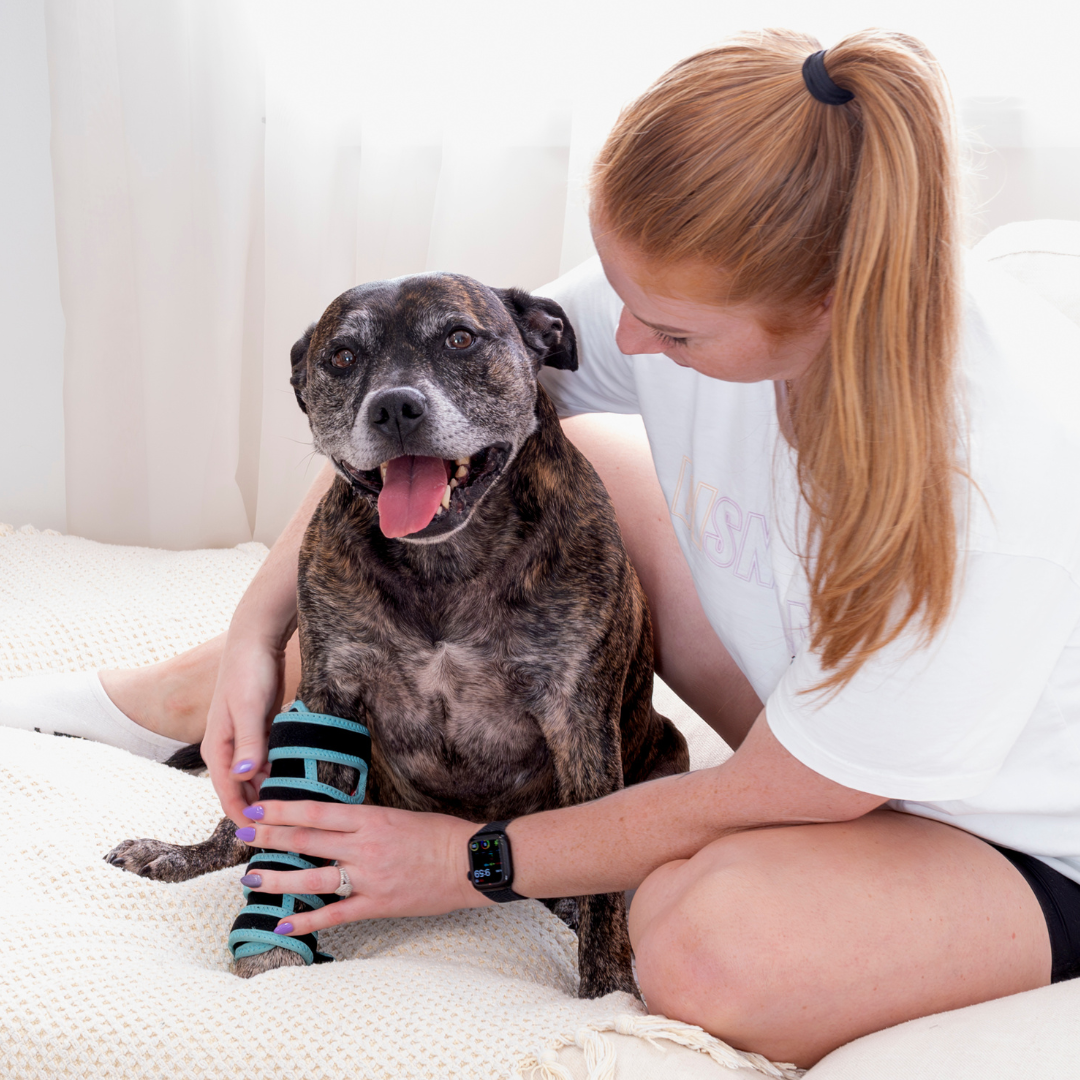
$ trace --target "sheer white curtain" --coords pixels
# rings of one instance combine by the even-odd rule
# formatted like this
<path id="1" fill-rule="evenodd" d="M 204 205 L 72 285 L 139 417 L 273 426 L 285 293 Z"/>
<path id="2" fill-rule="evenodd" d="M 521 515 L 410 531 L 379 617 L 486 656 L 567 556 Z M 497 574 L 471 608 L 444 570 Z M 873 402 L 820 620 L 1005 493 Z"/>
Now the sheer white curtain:
<path id="1" fill-rule="evenodd" d="M 68 529 L 96 539 L 176 548 L 233 544 L 250 538 L 255 493 L 243 471 L 253 450 L 240 444 L 259 423 L 249 404 L 261 384 L 263 135 L 261 59 L 247 7 L 231 4 L 89 2 L 47 4 L 53 131 L 52 147 L 61 294 L 66 320 L 64 399 Z"/>
<path id="2" fill-rule="evenodd" d="M 288 347 L 334 296 L 359 281 L 430 269 L 454 269 L 497 285 L 537 286 L 591 254 L 580 179 L 620 106 L 675 59 L 751 24 L 799 26 L 829 42 L 866 25 L 894 25 L 923 37 L 944 61 L 958 95 L 1018 93 L 1005 58 L 1016 58 L 1021 33 L 1046 33 L 1034 93 L 1063 124 L 1076 114 L 1053 105 L 1076 81 L 1074 4 L 1056 5 L 1054 17 L 1005 7 L 950 22 L 930 0 L 837 0 L 826 13 L 811 13 L 797 0 L 766 0 L 751 12 L 726 0 L 672 0 L 662 6 L 587 0 L 533 4 L 352 0 L 45 0 L 60 289 L 66 323 L 64 406 L 68 530 L 94 539 L 180 548 L 274 539 L 316 471 L 305 421 L 288 386 Z"/>
<path id="3" fill-rule="evenodd" d="M 274 539 L 314 474 L 307 427 L 288 386 L 288 347 L 334 296 L 359 281 L 436 268 L 461 270 L 496 284 L 538 285 L 590 254 L 587 230 L 576 187 L 567 214 L 573 119 L 560 73 L 558 34 L 542 21 L 519 20 L 520 39 L 508 34 L 501 10 L 490 34 L 461 29 L 452 6 L 244 3 L 237 0 L 57 0 L 46 5 L 53 123 L 53 159 L 62 299 L 67 322 L 64 397 L 68 530 L 102 540 L 178 548 Z"/>

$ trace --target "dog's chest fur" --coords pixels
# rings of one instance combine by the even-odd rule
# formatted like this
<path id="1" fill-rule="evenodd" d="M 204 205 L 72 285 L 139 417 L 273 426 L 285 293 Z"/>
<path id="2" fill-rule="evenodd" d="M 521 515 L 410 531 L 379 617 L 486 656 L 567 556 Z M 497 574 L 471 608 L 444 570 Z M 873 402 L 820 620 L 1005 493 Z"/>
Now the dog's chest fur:
<path id="1" fill-rule="evenodd" d="M 531 665 L 500 654 L 492 641 L 441 641 L 434 644 L 404 641 L 385 648 L 370 648 L 361 667 L 366 676 L 359 695 L 369 715 L 369 723 L 400 787 L 418 796 L 482 807 L 509 790 L 530 791 L 534 801 L 547 802 L 543 794 L 552 790 L 552 767 L 547 745 L 533 711 L 536 707 L 559 708 L 556 694 L 543 693 Z"/>
<path id="2" fill-rule="evenodd" d="M 463 815 L 480 817 L 511 800 L 505 811 L 521 814 L 555 805 L 557 788 L 551 754 L 539 720 L 569 722 L 568 698 L 577 676 L 576 650 L 565 641 L 554 649 L 557 628 L 532 615 L 520 620 L 480 584 L 441 596 L 438 590 L 405 612 L 372 583 L 354 590 L 349 606 L 317 587 L 304 590 L 303 620 L 319 639 L 316 682 L 328 690 L 335 707 L 358 713 L 371 730 L 381 798 L 417 809 L 458 809 Z M 326 564 L 315 551 L 306 572 L 309 582 L 325 581 Z M 385 788 L 388 781 L 396 791 L 390 799 Z"/>

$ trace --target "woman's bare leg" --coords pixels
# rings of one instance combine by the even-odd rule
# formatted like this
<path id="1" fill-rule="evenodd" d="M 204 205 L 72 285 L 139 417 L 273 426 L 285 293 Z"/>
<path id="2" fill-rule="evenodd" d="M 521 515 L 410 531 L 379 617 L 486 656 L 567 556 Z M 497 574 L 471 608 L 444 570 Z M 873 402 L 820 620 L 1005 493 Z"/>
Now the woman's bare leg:
<path id="1" fill-rule="evenodd" d="M 656 670 L 663 680 L 733 748 L 738 747 L 761 710 L 762 703 L 713 630 L 704 613 L 672 525 L 667 504 L 656 475 L 641 417 L 611 414 L 589 414 L 563 420 L 564 432 L 590 461 L 611 495 L 625 544 L 649 600 L 652 617 Z"/>
<path id="2" fill-rule="evenodd" d="M 690 859 L 659 867 L 638 889 L 629 917 L 640 982 L 650 1011 L 698 1025 L 734 1045 L 807 1068 L 835 1048 L 859 1036 L 911 1019 L 1000 997 L 1048 984 L 1051 964 L 1049 936 L 1039 902 L 1021 874 L 1001 854 L 975 836 L 939 822 L 883 809 L 849 822 L 743 831 L 714 842 Z"/>
<path id="3" fill-rule="evenodd" d="M 226 644 L 224 633 L 169 660 L 137 669 L 109 670 L 99 672 L 100 682 L 111 701 L 134 722 L 151 731 L 185 743 L 202 743 Z M 325 464 L 241 599 L 237 615 L 256 593 L 263 601 L 256 618 L 262 634 L 269 638 L 277 637 L 275 651 L 287 640 L 281 672 L 280 700 L 292 700 L 300 680 L 299 648 L 295 632 L 289 630 L 295 627 L 296 566 L 300 543 L 308 522 L 335 477 L 333 466 Z"/>
<path id="4" fill-rule="evenodd" d="M 144 728 L 185 743 L 200 743 L 205 731 L 207 713 L 213 696 L 225 640 L 222 634 L 190 650 L 162 662 L 134 669 L 106 670 L 99 672 L 101 683 L 112 702 L 131 719 Z M 299 682 L 300 668 L 298 639 L 294 632 L 286 647 L 283 701 L 292 701 Z"/>

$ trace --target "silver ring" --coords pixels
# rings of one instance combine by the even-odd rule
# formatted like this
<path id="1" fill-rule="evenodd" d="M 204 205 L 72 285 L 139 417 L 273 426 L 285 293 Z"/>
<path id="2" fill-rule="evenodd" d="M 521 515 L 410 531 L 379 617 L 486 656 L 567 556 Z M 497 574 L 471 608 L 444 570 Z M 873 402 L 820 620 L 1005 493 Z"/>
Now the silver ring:
<path id="1" fill-rule="evenodd" d="M 352 884 L 346 871 L 341 865 L 337 867 L 340 877 L 339 885 L 334 891 L 334 895 L 343 898 L 347 898 L 352 894 L 353 888 Z"/>

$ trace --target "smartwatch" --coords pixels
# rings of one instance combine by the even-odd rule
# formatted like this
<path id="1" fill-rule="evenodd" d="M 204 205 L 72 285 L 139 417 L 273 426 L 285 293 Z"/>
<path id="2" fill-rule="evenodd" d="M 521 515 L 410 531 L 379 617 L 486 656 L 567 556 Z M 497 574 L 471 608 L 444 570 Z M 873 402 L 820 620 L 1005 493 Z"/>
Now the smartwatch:
<path id="1" fill-rule="evenodd" d="M 513 881 L 513 869 L 510 845 L 505 829 L 510 821 L 500 821 L 487 824 L 470 838 L 468 845 L 469 868 L 468 879 L 478 891 L 498 903 L 528 899 L 516 892 L 510 887 Z"/>

